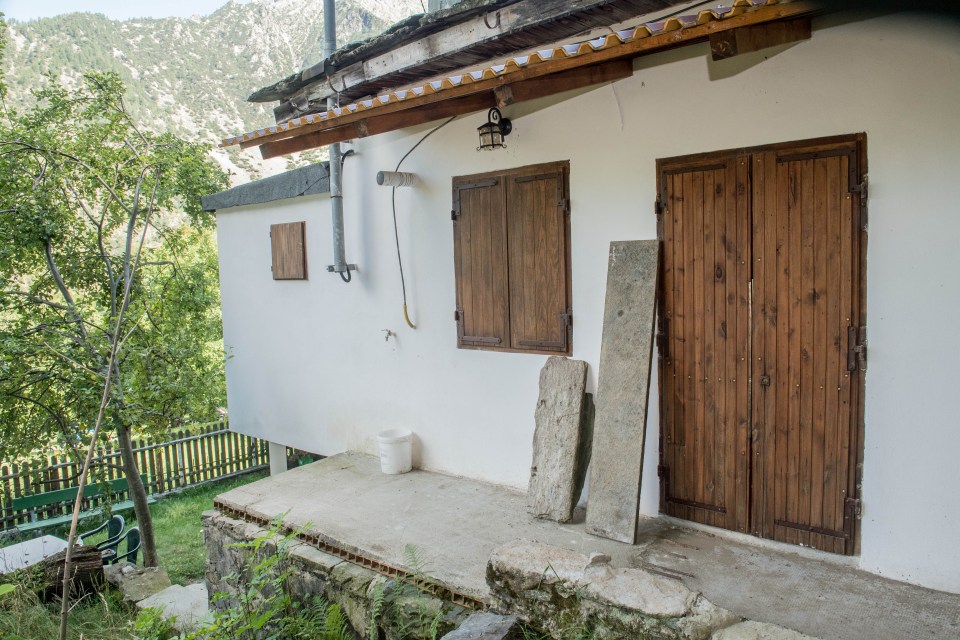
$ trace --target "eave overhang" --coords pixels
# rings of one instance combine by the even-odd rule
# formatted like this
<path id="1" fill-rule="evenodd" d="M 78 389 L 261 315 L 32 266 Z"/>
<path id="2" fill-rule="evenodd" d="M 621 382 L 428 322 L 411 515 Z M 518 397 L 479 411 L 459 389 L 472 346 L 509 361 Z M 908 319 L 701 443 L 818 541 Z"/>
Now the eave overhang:
<path id="1" fill-rule="evenodd" d="M 689 1 L 675 0 L 463 0 L 452 8 L 411 17 L 391 27 L 388 31 L 365 42 L 344 47 L 320 63 L 252 95 L 247 100 L 261 101 L 280 100 L 274 109 L 275 123 L 282 123 L 297 117 L 327 110 L 327 98 L 335 98 L 342 104 L 382 94 L 393 88 L 422 83 L 465 68 L 573 38 L 585 39 L 588 30 L 610 28 L 652 13 L 683 7 L 679 12 L 689 11 Z"/>
<path id="2" fill-rule="evenodd" d="M 480 68 L 352 103 L 323 112 L 299 117 L 284 123 L 224 139 L 221 146 L 259 147 L 264 159 L 281 156 L 348 140 L 387 132 L 448 117 L 514 103 L 625 78 L 632 74 L 632 59 L 668 49 L 704 41 L 717 34 L 769 23 L 806 17 L 818 11 L 818 4 L 804 0 L 736 0 L 731 6 L 703 11 L 690 15 L 675 16 L 659 22 L 646 23 L 588 41 L 572 43 L 511 58 L 503 63 Z"/>

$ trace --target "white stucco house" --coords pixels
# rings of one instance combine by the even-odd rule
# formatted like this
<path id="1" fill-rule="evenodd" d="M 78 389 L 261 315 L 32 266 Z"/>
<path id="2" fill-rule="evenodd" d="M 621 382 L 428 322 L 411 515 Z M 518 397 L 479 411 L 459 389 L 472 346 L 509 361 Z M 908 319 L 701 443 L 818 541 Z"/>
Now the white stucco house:
<path id="1" fill-rule="evenodd" d="M 551 353 L 588 362 L 588 391 L 597 387 L 610 242 L 660 238 L 659 308 L 639 506 L 641 516 L 664 514 L 727 530 L 845 555 L 860 569 L 935 589 L 960 594 L 960 427 L 955 370 L 960 349 L 960 208 L 957 203 L 960 151 L 960 24 L 946 17 L 886 12 L 828 12 L 806 3 L 739 2 L 732 8 L 675 13 L 671 2 L 579 2 L 583 20 L 570 32 L 546 10 L 534 21 L 527 2 L 479 3 L 432 26 L 305 73 L 265 96 L 278 102 L 278 125 L 226 140 L 275 156 L 342 141 L 345 262 L 356 270 L 329 273 L 334 260 L 328 170 L 322 164 L 211 196 L 204 204 L 217 215 L 230 425 L 242 433 L 325 455 L 352 449 L 376 453 L 376 433 L 399 426 L 416 432 L 418 467 L 524 489 L 528 484 L 539 371 Z M 478 130 L 494 106 L 513 124 L 503 148 L 478 151 Z M 412 187 L 378 186 L 377 172 L 395 170 L 416 174 Z M 340 107 L 328 113 L 322 105 L 332 87 L 340 92 Z M 595 4 L 608 7 L 605 22 L 588 12 Z"/>

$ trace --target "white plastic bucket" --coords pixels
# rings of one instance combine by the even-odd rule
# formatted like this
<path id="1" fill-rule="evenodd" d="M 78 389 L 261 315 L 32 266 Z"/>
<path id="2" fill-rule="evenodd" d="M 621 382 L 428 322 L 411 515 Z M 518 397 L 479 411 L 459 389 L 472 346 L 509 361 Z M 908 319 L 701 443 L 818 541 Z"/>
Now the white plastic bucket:
<path id="1" fill-rule="evenodd" d="M 412 467 L 412 432 L 406 429 L 391 429 L 378 434 L 378 438 L 380 454 L 381 469 L 384 474 L 399 474 L 409 472 Z"/>

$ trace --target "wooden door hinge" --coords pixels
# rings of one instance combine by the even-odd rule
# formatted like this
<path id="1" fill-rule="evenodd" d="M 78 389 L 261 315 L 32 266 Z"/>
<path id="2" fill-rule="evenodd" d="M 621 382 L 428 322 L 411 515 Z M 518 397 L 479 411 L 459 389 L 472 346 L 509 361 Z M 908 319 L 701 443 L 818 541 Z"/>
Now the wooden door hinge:
<path id="1" fill-rule="evenodd" d="M 561 198 L 558 203 L 558 206 L 563 214 L 564 216 L 569 216 L 571 211 L 570 206 L 570 202 L 568 198 Z"/>
<path id="2" fill-rule="evenodd" d="M 866 327 L 859 327 L 850 326 L 848 329 L 848 343 L 847 368 L 849 372 L 860 371 L 865 371 L 867 358 L 866 331 Z"/>
<path id="3" fill-rule="evenodd" d="M 865 175 L 860 182 L 850 188 L 850 192 L 858 194 L 859 198 L 859 226 L 861 230 L 866 231 L 868 226 L 867 202 L 868 198 L 868 181 Z"/>
<path id="4" fill-rule="evenodd" d="M 854 540 L 854 535 L 856 526 L 856 522 L 862 518 L 862 503 L 859 498 L 847 497 L 844 501 L 843 524 L 843 532 L 845 539 L 851 542 Z"/>

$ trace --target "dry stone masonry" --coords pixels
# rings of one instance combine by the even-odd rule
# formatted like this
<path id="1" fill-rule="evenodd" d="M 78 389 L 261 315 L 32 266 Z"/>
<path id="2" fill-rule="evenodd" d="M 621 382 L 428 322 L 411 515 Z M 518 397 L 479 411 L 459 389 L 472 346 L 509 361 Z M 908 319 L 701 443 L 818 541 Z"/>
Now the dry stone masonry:
<path id="1" fill-rule="evenodd" d="M 518 540 L 495 548 L 486 567 L 490 611 L 472 613 L 457 605 L 417 590 L 414 585 L 391 579 L 300 542 L 293 542 L 288 549 L 287 585 L 293 597 L 304 600 L 320 595 L 341 607 L 353 631 L 360 637 L 370 637 L 373 603 L 379 593 L 384 594 L 382 611 L 375 623 L 383 640 L 442 638 L 446 640 L 509 640 L 524 637 L 523 625 L 554 638 L 589 637 L 595 640 L 643 639 L 652 640 L 817 640 L 773 625 L 742 621 L 741 617 L 715 605 L 677 580 L 641 569 L 612 567 L 610 557 L 599 553 L 588 555 L 534 541 Z M 238 545 L 270 534 L 264 527 L 208 510 L 203 516 L 207 556 L 206 578 L 209 594 L 225 593 L 229 597 L 215 601 L 214 607 L 231 607 L 230 595 L 238 587 L 225 577 L 252 565 L 249 546 Z M 263 552 L 272 553 L 269 542 Z"/>
<path id="2" fill-rule="evenodd" d="M 398 640 L 402 637 L 412 640 L 433 638 L 430 625 L 437 618 L 438 637 L 458 627 L 470 612 L 461 607 L 418 591 L 409 584 L 387 578 L 369 569 L 355 565 L 303 543 L 294 541 L 288 548 L 288 567 L 290 575 L 286 583 L 293 598 L 306 601 L 318 595 L 341 607 L 351 628 L 361 637 L 369 637 L 372 618 L 371 607 L 377 592 L 383 592 L 385 605 L 377 623 L 383 640 Z M 233 602 L 229 596 L 237 587 L 225 577 L 252 565 L 249 548 L 236 545 L 268 535 L 268 530 L 257 525 L 232 518 L 212 510 L 203 514 L 207 562 L 206 583 L 210 594 L 222 593 L 229 595 L 211 604 L 218 608 L 230 607 Z M 268 543 L 264 545 L 265 553 L 272 553 L 276 547 Z"/>
<path id="3" fill-rule="evenodd" d="M 743 627 L 739 616 L 715 605 L 680 582 L 637 568 L 613 568 L 608 557 L 600 554 L 586 555 L 551 545 L 521 540 L 496 548 L 488 564 L 487 577 L 495 609 L 534 623 L 556 638 L 570 637 L 587 632 L 597 640 L 636 638 L 651 640 L 752 640 L 754 630 L 770 634 L 756 637 L 790 640 L 810 640 L 793 632 L 769 625 Z"/>

